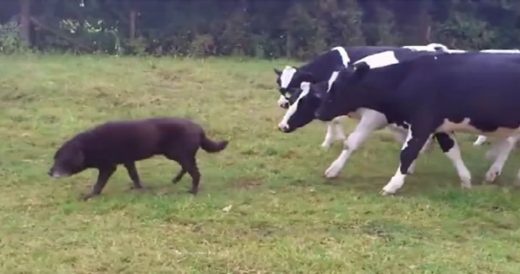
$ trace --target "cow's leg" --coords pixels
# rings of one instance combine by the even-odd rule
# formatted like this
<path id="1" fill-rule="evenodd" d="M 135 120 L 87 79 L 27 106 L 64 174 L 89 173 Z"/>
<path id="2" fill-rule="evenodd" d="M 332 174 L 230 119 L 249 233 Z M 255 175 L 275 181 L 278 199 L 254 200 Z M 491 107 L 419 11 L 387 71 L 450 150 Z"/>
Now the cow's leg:
<path id="1" fill-rule="evenodd" d="M 373 131 L 380 129 L 387 125 L 387 121 L 385 117 L 379 113 L 375 113 L 369 112 L 362 115 L 360 121 L 353 132 L 349 135 L 343 145 L 343 149 L 341 153 L 338 157 L 329 167 L 325 172 L 325 176 L 328 178 L 333 178 L 339 175 L 340 172 L 353 152 L 358 149 L 361 145 Z"/>
<path id="2" fill-rule="evenodd" d="M 334 130 L 332 122 L 326 122 L 327 129 L 325 138 L 321 146 L 322 147 L 326 149 L 330 148 L 330 147 L 334 140 Z"/>
<path id="3" fill-rule="evenodd" d="M 514 183 L 515 186 L 520 186 L 520 168 L 519 171 L 517 173 L 517 178 Z"/>
<path id="4" fill-rule="evenodd" d="M 426 143 L 421 150 L 421 154 L 425 152 L 431 152 L 433 150 L 432 139 L 433 138 L 429 138 Z"/>
<path id="5" fill-rule="evenodd" d="M 334 139 L 340 141 L 344 142 L 346 138 L 341 122 L 342 122 L 342 120 L 339 116 L 338 118 L 335 118 L 332 122 L 334 129 Z"/>
<path id="6" fill-rule="evenodd" d="M 493 182 L 500 175 L 505 164 L 508 158 L 510 153 L 515 146 L 518 137 L 513 136 L 506 139 L 502 140 L 495 144 L 493 146 L 489 152 L 493 151 L 495 155 L 495 159 L 493 163 L 487 172 L 485 177 L 487 182 Z"/>
<path id="7" fill-rule="evenodd" d="M 471 188 L 471 175 L 469 171 L 465 165 L 463 160 L 461 156 L 460 148 L 456 140 L 453 135 L 449 135 L 446 133 L 436 133 L 435 137 L 445 155 L 451 160 L 453 164 L 456 169 L 458 174 L 461 181 L 461 186 L 464 188 Z"/>
<path id="8" fill-rule="evenodd" d="M 421 150 L 431 135 L 431 130 L 424 126 L 420 127 L 416 127 L 412 126 L 408 133 L 407 140 L 404 144 L 401 151 L 400 156 L 400 164 L 396 172 L 389 182 L 385 186 L 382 191 L 382 195 L 388 195 L 393 194 L 403 186 L 407 174 L 410 166 L 417 158 Z"/>
<path id="9" fill-rule="evenodd" d="M 389 130 L 393 133 L 394 138 L 398 143 L 402 145 L 406 140 L 408 132 L 407 130 L 400 128 L 399 128 L 392 126 L 388 126 Z"/>
<path id="10" fill-rule="evenodd" d="M 401 146 L 406 142 L 408 134 L 408 130 L 405 130 L 401 128 L 393 127 L 389 127 L 390 129 L 394 134 L 394 136 L 395 140 L 401 144 Z M 415 171 L 416 164 L 413 162 L 408 170 L 408 172 L 409 174 L 413 174 Z"/>
<path id="11" fill-rule="evenodd" d="M 475 146 L 480 146 L 487 141 L 487 137 L 483 135 L 479 135 L 475 142 L 472 144 Z"/>
<path id="12" fill-rule="evenodd" d="M 485 158 L 490 161 L 495 161 L 503 148 L 504 144 L 504 140 L 495 140 L 492 144 L 492 146 L 487 150 L 485 154 Z"/>

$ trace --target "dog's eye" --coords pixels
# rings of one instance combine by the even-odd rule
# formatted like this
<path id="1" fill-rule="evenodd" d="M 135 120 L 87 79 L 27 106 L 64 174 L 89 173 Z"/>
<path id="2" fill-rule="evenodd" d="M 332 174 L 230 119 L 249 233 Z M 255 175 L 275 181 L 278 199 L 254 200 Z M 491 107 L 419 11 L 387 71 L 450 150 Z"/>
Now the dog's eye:
<path id="1" fill-rule="evenodd" d="M 285 92 L 284 96 L 287 98 L 290 98 L 291 97 L 291 93 L 289 92 Z"/>

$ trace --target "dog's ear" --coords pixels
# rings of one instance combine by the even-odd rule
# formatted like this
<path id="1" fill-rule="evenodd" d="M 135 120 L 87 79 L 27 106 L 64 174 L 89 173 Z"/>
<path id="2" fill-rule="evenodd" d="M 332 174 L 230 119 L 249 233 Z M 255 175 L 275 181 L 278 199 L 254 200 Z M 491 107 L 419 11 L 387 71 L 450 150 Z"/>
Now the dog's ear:
<path id="1" fill-rule="evenodd" d="M 273 69 L 276 75 L 279 76 L 281 75 L 282 71 L 281 71 L 276 68 Z"/>
<path id="2" fill-rule="evenodd" d="M 69 152 L 71 153 L 70 156 L 72 156 L 72 163 L 74 166 L 75 167 L 80 167 L 84 166 L 85 162 L 85 156 L 83 150 L 77 145 L 75 145 L 71 148 L 74 148 Z"/>
<path id="3" fill-rule="evenodd" d="M 359 79 L 363 78 L 368 72 L 370 70 L 370 66 L 365 62 L 360 62 L 362 63 L 357 63 L 353 65 L 355 76 Z"/>

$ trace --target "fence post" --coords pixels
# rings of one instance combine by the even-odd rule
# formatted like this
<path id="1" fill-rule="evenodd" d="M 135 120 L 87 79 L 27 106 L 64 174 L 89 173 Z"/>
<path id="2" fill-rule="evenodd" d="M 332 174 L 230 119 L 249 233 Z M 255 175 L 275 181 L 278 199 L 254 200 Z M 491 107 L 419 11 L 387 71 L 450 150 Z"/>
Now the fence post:
<path id="1" fill-rule="evenodd" d="M 20 36 L 27 46 L 31 46 L 30 31 L 31 24 L 30 19 L 30 0 L 21 0 L 19 1 L 20 5 L 20 17 L 19 21 L 20 27 Z"/>

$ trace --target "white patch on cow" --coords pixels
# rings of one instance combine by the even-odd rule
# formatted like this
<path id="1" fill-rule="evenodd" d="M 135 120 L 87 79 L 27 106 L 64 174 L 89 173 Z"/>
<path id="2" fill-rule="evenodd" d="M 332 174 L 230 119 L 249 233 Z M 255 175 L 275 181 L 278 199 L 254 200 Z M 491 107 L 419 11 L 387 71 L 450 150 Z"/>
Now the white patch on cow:
<path id="1" fill-rule="evenodd" d="M 434 52 L 439 50 L 439 49 L 443 51 L 449 51 L 448 47 L 442 44 L 438 43 L 431 43 L 427 45 L 414 45 L 402 46 L 402 48 L 411 49 L 409 50 L 418 51 L 423 51 Z"/>
<path id="2" fill-rule="evenodd" d="M 394 51 L 384 51 L 386 52 L 375 53 L 377 54 L 370 55 L 355 62 L 355 64 L 365 62 L 371 69 L 373 68 L 377 68 L 391 65 L 399 63 L 399 61 L 396 57 Z"/>
<path id="3" fill-rule="evenodd" d="M 457 131 L 469 133 L 473 133 L 482 134 L 488 136 L 496 136 L 502 138 L 506 138 L 512 135 L 520 134 L 520 128 L 511 129 L 513 128 L 499 128 L 492 132 L 483 132 L 474 127 L 470 123 L 470 119 L 465 117 L 461 123 L 455 123 L 444 118 L 444 122 L 441 125 L 436 131 L 444 132 Z"/>
<path id="4" fill-rule="evenodd" d="M 393 134 L 395 141 L 402 145 L 406 140 L 408 130 L 407 132 L 407 130 L 395 125 L 396 124 L 392 124 L 388 125 L 388 128 Z"/>
<path id="5" fill-rule="evenodd" d="M 400 166 L 399 166 L 396 172 L 389 182 L 385 185 L 382 191 L 383 196 L 384 195 L 391 195 L 396 193 L 404 184 L 405 178 L 406 178 L 406 174 L 402 174 Z"/>
<path id="6" fill-rule="evenodd" d="M 300 85 L 300 89 L 303 90 L 309 90 L 310 88 L 311 83 L 309 82 L 302 82 Z"/>
<path id="7" fill-rule="evenodd" d="M 447 119 L 444 119 L 443 123 L 441 125 L 438 129 L 440 131 L 446 132 L 455 131 L 459 131 L 473 133 L 480 132 L 476 128 L 470 125 L 470 119 L 468 118 L 464 118 L 461 123 L 456 123 L 451 121 Z"/>
<path id="8" fill-rule="evenodd" d="M 520 169 L 517 173 L 517 178 L 514 183 L 515 186 L 520 186 Z"/>
<path id="9" fill-rule="evenodd" d="M 404 46 L 401 48 L 411 49 L 409 50 L 418 51 L 430 51 L 430 48 L 427 46 L 422 46 L 424 45 L 419 46 L 415 45 L 407 45 L 409 46 Z"/>
<path id="10" fill-rule="evenodd" d="M 342 59 L 342 62 L 345 67 L 347 67 L 350 61 L 350 59 L 346 50 L 342 47 L 335 47 L 331 50 L 337 50 L 340 55 Z"/>
<path id="11" fill-rule="evenodd" d="M 403 150 L 407 148 L 408 144 L 408 143 L 411 139 L 412 137 L 412 133 L 411 129 L 412 128 L 408 129 L 407 135 L 405 141 L 402 146 L 401 150 Z"/>
<path id="12" fill-rule="evenodd" d="M 282 72 L 280 76 L 280 84 L 281 88 L 287 88 L 291 81 L 293 77 L 296 72 L 296 70 L 295 68 L 290 66 L 286 66 Z"/>
<path id="13" fill-rule="evenodd" d="M 434 49 L 443 49 L 441 50 L 445 51 L 449 50 L 448 47 L 442 44 L 438 43 L 431 43 L 426 46 Z"/>
<path id="14" fill-rule="evenodd" d="M 447 51 L 445 52 L 452 53 L 464 53 L 468 52 L 466 50 L 454 49 L 450 49 Z"/>
<path id="15" fill-rule="evenodd" d="M 483 135 L 479 135 L 475 142 L 472 144 L 475 146 L 480 146 L 487 141 L 487 137 Z"/>
<path id="16" fill-rule="evenodd" d="M 289 128 L 288 122 L 291 117 L 296 113 L 298 106 L 299 101 L 309 93 L 309 90 L 310 89 L 302 90 L 302 91 L 300 95 L 295 102 L 291 105 L 290 106 L 286 112 L 282 120 L 279 124 L 279 128 L 283 130 Z"/>
<path id="17" fill-rule="evenodd" d="M 352 153 L 354 151 L 346 149 L 343 149 L 341 153 L 335 161 L 326 169 L 325 173 L 325 177 L 328 178 L 334 178 L 338 176 L 340 172 L 343 168 L 346 162 Z"/>
<path id="18" fill-rule="evenodd" d="M 289 100 L 288 102 L 287 98 L 282 95 L 281 94 L 277 102 L 280 107 L 285 108 L 289 105 Z"/>
<path id="19" fill-rule="evenodd" d="M 336 117 L 330 122 L 326 122 L 327 128 L 326 135 L 324 140 L 321 145 L 321 147 L 326 149 L 330 148 L 330 147 L 335 140 L 338 140 L 343 141 L 346 139 L 341 122 L 341 117 Z"/>
<path id="20" fill-rule="evenodd" d="M 383 114 L 376 111 L 362 108 L 357 111 L 361 117 L 360 121 L 353 132 L 349 135 L 344 143 L 342 152 L 333 163 L 329 166 L 325 172 L 325 177 L 330 178 L 337 177 L 350 157 L 352 153 L 358 149 L 365 140 L 367 140 L 371 133 L 384 127 L 388 124 L 386 118 Z"/>
<path id="21" fill-rule="evenodd" d="M 438 48 L 440 48 L 443 50 L 447 50 L 449 49 L 445 46 L 441 44 L 437 44 L 433 43 L 432 44 L 424 45 L 412 45 L 404 46 L 401 48 L 411 49 L 409 50 L 418 51 L 424 51 L 433 52 L 437 51 Z"/>
<path id="22" fill-rule="evenodd" d="M 406 174 L 401 173 L 401 166 L 400 164 L 396 172 L 389 182 L 386 184 L 382 191 L 383 196 L 384 195 L 389 195 L 393 194 L 403 186 L 406 176 Z M 412 134 L 411 127 L 408 131 L 407 135 L 406 140 L 403 144 L 401 150 L 402 151 L 407 148 L 409 142 L 412 138 Z M 410 167 L 414 167 L 411 169 L 415 169 L 415 159 L 410 165 L 410 166 L 408 170 L 409 173 Z"/>
<path id="23" fill-rule="evenodd" d="M 453 136 L 450 135 L 450 136 L 454 142 L 454 144 L 452 148 L 444 154 L 452 161 L 452 163 L 456 169 L 458 174 L 461 181 L 461 186 L 464 188 L 471 188 L 471 175 L 469 171 L 465 165 L 462 159 L 460 149 L 456 140 Z"/>
<path id="24" fill-rule="evenodd" d="M 336 140 L 340 140 L 344 141 L 346 138 L 342 125 L 342 121 L 343 117 L 337 117 L 332 120 L 332 124 L 334 128 L 334 139 Z"/>
<path id="25" fill-rule="evenodd" d="M 480 52 L 487 53 L 520 53 L 520 50 L 518 49 L 487 49 L 485 50 L 480 50 Z"/>
<path id="26" fill-rule="evenodd" d="M 332 122 L 326 122 L 326 126 L 327 126 L 325 138 L 321 145 L 321 147 L 326 149 L 330 148 L 334 140 L 334 134 L 333 127 L 331 123 Z"/>
<path id="27" fill-rule="evenodd" d="M 500 175 L 505 164 L 511 152 L 515 145 L 518 140 L 519 136 L 512 136 L 494 144 L 490 151 L 493 151 L 495 155 L 495 160 L 494 162 L 486 173 L 486 182 L 492 182 Z"/>
<path id="28" fill-rule="evenodd" d="M 329 92 L 332 86 L 332 85 L 336 80 L 339 74 L 339 71 L 334 71 L 331 75 L 328 81 L 327 93 Z"/>

